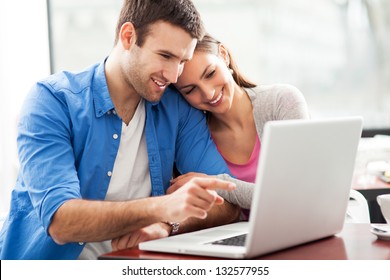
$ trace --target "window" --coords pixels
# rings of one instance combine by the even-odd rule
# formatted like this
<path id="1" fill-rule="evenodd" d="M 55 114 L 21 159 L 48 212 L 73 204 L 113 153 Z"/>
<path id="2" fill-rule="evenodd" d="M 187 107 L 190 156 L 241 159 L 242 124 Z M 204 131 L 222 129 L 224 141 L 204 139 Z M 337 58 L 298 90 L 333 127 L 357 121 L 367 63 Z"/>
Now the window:
<path id="1" fill-rule="evenodd" d="M 109 53 L 114 43 L 114 35 L 116 22 L 122 2 L 122 0 L 48 0 L 51 55 L 51 68 L 53 73 L 62 70 L 80 70 L 105 58 Z"/>
<path id="2" fill-rule="evenodd" d="M 242 71 L 255 82 L 260 84 L 277 83 L 289 83 L 299 88 L 305 96 L 313 118 L 352 115 L 362 115 L 364 119 L 364 127 L 374 129 L 390 129 L 390 1 L 382 0 L 318 0 L 314 2 L 309 0 L 194 0 L 210 33 L 226 44 L 235 57 Z M 81 69 L 105 58 L 112 47 L 116 21 L 122 0 L 86 0 L 82 1 L 56 0 L 48 0 L 50 4 L 50 19 L 52 59 L 52 71 Z"/>
<path id="3" fill-rule="evenodd" d="M 37 0 L 35 1 L 25 0 L 19 1 L 0 1 L 0 91 L 2 99 L 0 105 L 0 127 L 1 131 L 0 144 L 0 223 L 5 212 L 8 212 L 11 192 L 15 183 L 19 165 L 17 157 L 17 149 L 16 144 L 18 116 L 25 96 L 36 81 L 45 77 L 50 74 L 49 59 L 48 26 L 46 0 Z"/>

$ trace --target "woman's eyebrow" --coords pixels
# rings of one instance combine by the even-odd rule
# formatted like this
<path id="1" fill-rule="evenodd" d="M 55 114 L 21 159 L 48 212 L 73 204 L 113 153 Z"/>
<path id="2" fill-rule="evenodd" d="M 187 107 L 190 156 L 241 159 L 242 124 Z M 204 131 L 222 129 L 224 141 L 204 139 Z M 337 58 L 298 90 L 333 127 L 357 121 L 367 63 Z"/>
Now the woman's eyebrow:
<path id="1" fill-rule="evenodd" d="M 178 90 L 180 91 L 184 89 L 189 87 L 193 87 L 195 85 L 191 84 L 188 84 L 190 85 L 186 85 L 184 86 L 179 88 Z"/>
<path id="2" fill-rule="evenodd" d="M 204 77 L 206 74 L 211 65 L 208 65 L 204 70 L 200 77 L 200 79 L 204 78 Z"/>
<path id="3" fill-rule="evenodd" d="M 208 71 L 208 70 L 211 66 L 212 65 L 208 65 L 204 70 L 200 76 L 200 79 L 203 79 L 206 74 Z M 192 84 L 188 84 L 188 85 L 183 86 L 178 89 L 178 90 L 182 90 L 189 87 L 196 86 Z"/>

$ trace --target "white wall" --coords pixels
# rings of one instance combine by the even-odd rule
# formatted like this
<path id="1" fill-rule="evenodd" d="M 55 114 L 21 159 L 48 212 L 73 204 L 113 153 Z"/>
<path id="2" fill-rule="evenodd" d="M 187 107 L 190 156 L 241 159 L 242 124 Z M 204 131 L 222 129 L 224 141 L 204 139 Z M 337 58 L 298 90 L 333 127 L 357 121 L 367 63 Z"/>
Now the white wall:
<path id="1" fill-rule="evenodd" d="M 0 219 L 3 212 L 8 211 L 10 194 L 16 179 L 17 166 L 16 143 L 16 125 L 18 116 L 24 97 L 34 82 L 50 74 L 49 50 L 47 20 L 46 0 L 0 0 L 0 112 Z"/>

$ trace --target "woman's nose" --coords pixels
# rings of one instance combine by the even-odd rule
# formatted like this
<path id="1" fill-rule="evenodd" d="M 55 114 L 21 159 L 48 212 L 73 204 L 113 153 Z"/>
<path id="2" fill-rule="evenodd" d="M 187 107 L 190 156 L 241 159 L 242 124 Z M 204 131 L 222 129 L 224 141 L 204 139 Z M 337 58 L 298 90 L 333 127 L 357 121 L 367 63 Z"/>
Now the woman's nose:
<path id="1" fill-rule="evenodd" d="M 213 99 L 215 94 L 215 90 L 214 87 L 208 86 L 207 88 L 207 86 L 202 90 L 204 98 L 208 100 L 209 101 Z"/>

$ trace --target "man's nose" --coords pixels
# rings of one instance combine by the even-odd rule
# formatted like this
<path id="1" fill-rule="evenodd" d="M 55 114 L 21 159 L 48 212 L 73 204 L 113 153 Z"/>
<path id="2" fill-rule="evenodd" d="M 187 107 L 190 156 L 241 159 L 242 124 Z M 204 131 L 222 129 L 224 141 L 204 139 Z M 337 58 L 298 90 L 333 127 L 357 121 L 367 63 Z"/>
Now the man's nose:
<path id="1" fill-rule="evenodd" d="M 179 63 L 180 64 L 172 63 L 164 72 L 164 77 L 171 83 L 176 83 L 179 77 L 183 71 L 183 64 Z"/>

